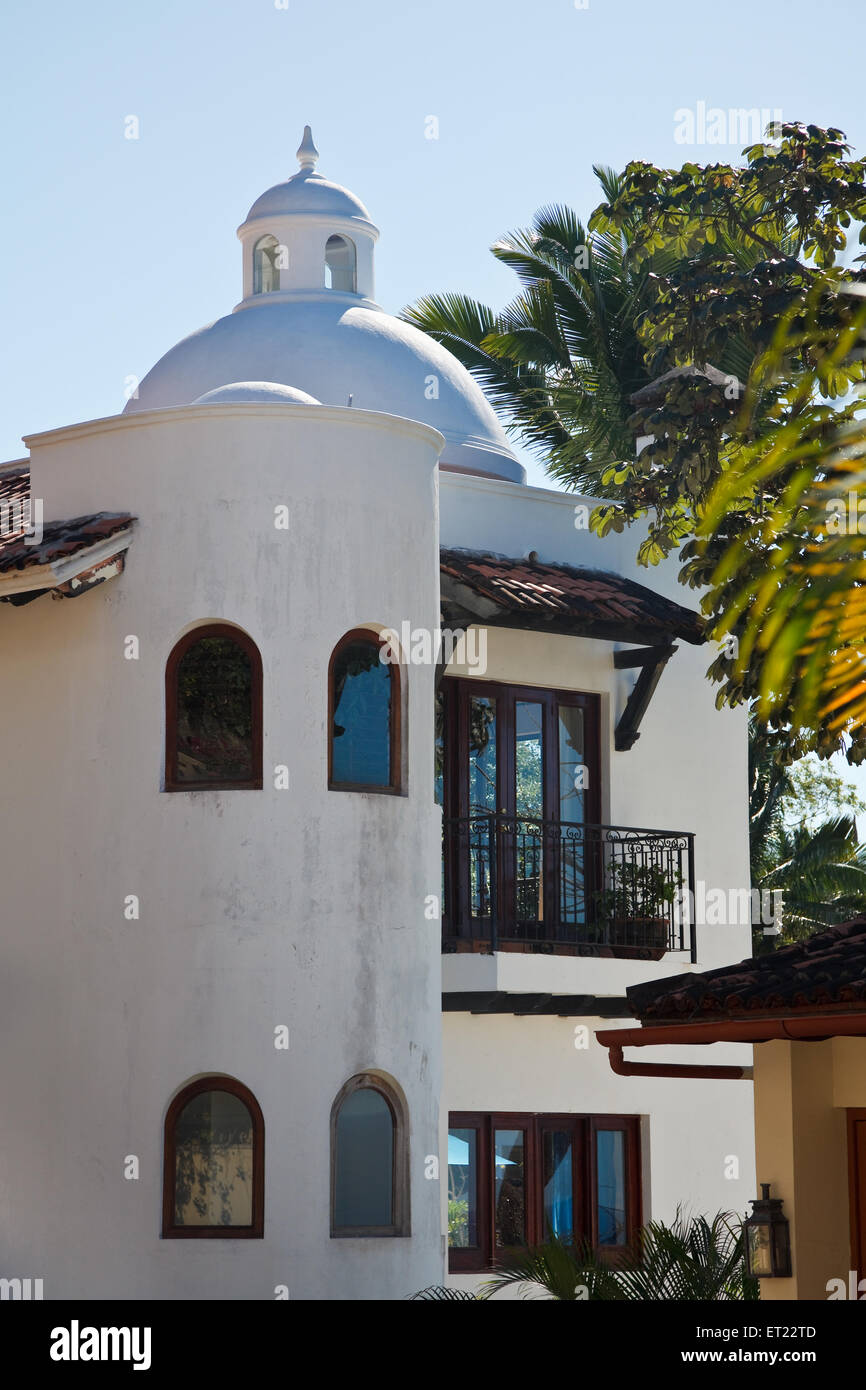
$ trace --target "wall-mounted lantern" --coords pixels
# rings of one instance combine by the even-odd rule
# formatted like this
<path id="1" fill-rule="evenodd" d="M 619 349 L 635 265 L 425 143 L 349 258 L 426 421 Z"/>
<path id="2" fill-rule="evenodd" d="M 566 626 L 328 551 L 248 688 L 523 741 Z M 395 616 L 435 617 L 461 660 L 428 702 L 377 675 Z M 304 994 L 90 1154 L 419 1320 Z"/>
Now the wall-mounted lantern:
<path id="1" fill-rule="evenodd" d="M 752 1200 L 753 1212 L 744 1223 L 745 1247 L 747 1271 L 751 1276 L 760 1278 L 773 1277 L 783 1278 L 792 1276 L 789 1222 L 782 1212 L 783 1200 L 770 1197 L 770 1184 L 762 1183 L 762 1198 Z"/>

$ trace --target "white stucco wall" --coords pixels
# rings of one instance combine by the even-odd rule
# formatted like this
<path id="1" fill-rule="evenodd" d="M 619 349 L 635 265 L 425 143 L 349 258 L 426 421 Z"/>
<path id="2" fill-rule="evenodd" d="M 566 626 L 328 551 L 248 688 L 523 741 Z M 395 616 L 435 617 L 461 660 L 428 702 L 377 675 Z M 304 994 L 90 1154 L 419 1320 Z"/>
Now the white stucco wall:
<path id="1" fill-rule="evenodd" d="M 358 624 L 437 624 L 436 458 L 442 439 L 431 429 L 351 410 L 273 405 L 204 407 L 117 419 L 31 440 L 33 494 L 44 499 L 46 520 L 99 509 L 131 511 L 140 517 L 124 576 L 76 600 L 0 608 L 4 684 L 0 755 L 6 801 L 0 863 L 3 920 L 2 1089 L 6 1119 L 0 1153 L 4 1274 L 43 1277 L 46 1298 L 273 1298 L 276 1285 L 288 1285 L 291 1298 L 393 1298 L 442 1279 L 443 1251 L 437 1185 L 424 1179 L 424 1156 L 436 1152 L 440 1087 L 439 924 L 424 917 L 425 896 L 439 888 L 439 825 L 432 794 L 433 671 L 412 671 L 408 697 L 408 795 L 397 797 L 327 791 L 326 668 L 336 639 Z M 191 622 L 237 623 L 259 644 L 264 668 L 264 791 L 165 793 L 160 790 L 164 736 L 164 664 L 173 644 Z M 162 1144 L 165 1109 L 182 1084 L 209 1071 L 231 1074 L 254 1091 L 266 1119 L 264 1240 L 161 1240 Z M 368 1067 L 391 1073 L 405 1092 L 410 1113 L 412 1236 L 398 1239 L 329 1239 L 329 1116 L 333 1098 L 347 1078 Z M 273 767 L 288 764 L 290 790 L 274 790 Z M 290 1051 L 274 1049 L 274 1028 L 290 1027 Z M 140 1180 L 124 1180 L 125 1156 L 139 1156 Z M 273 527 L 277 504 L 290 507 L 289 532 Z M 140 897 L 140 920 L 124 920 L 129 894 Z M 126 636 L 139 637 L 140 659 L 124 659 Z"/>
<path id="2" fill-rule="evenodd" d="M 478 1015 L 453 1011 L 444 1015 L 443 1137 L 449 1111 L 610 1113 L 642 1116 L 643 1217 L 670 1220 L 678 1206 L 711 1215 L 720 1209 L 745 1213 L 755 1192 L 752 1086 L 747 1082 L 618 1077 L 610 1070 L 607 1051 L 594 1041 L 594 1030 L 623 1026 L 632 1020 Z M 608 824 L 694 832 L 696 878 L 708 891 L 749 889 L 746 716 L 743 711 L 715 710 L 715 689 L 705 677 L 713 652 L 681 642 L 662 675 L 632 750 L 616 752 L 612 733 L 639 672 L 614 670 L 612 652 L 625 644 L 506 629 L 488 629 L 484 679 L 598 693 L 601 698 L 602 821 Z M 602 540 L 584 528 L 590 503 L 577 497 L 442 471 L 440 492 L 441 544 L 524 558 L 534 549 L 540 558 L 618 572 L 696 610 L 697 596 L 677 582 L 675 561 L 647 570 L 637 568 L 638 528 Z M 443 989 L 449 992 L 491 990 L 622 997 L 630 984 L 732 962 L 752 953 L 749 921 L 740 915 L 719 924 L 697 919 L 698 961 L 693 967 L 686 955 L 670 954 L 655 962 L 508 953 L 443 955 Z M 641 1060 L 750 1065 L 751 1048 L 720 1045 L 709 1048 L 664 1048 L 641 1056 Z M 588 1026 L 592 1039 L 589 1050 L 575 1050 L 575 1026 Z M 449 1284 L 471 1287 L 483 1276 L 449 1276 Z M 451 665 L 449 674 L 471 677 L 479 672 Z"/>
<path id="3" fill-rule="evenodd" d="M 595 1041 L 595 1030 L 628 1026 L 632 1021 L 578 1018 L 491 1016 L 451 1013 L 444 1015 L 445 1098 L 442 1105 L 443 1145 L 448 1111 L 605 1114 L 641 1116 L 642 1220 L 672 1220 L 679 1205 L 685 1214 L 746 1213 L 756 1192 L 753 1132 L 753 1087 L 751 1082 L 619 1077 L 610 1070 L 607 1050 Z M 749 1064 L 751 1049 L 721 1043 L 712 1047 L 652 1049 L 653 1062 Z M 450 1274 L 447 1283 L 456 1287 L 474 1288 L 485 1282 L 485 1274 Z M 575 1048 L 575 1027 L 589 1028 L 589 1048 Z"/>
<path id="4" fill-rule="evenodd" d="M 5 693 L 0 749 L 8 800 L 0 852 L 5 990 L 0 1022 L 7 1124 L 0 1159 L 6 1215 L 2 1273 L 45 1278 L 45 1297 L 271 1298 L 280 1283 L 296 1298 L 395 1298 L 442 1279 L 445 1185 L 424 1179 L 424 1157 L 439 1148 L 444 1179 L 448 1110 L 639 1114 L 644 1118 L 644 1216 L 670 1217 L 679 1201 L 700 1210 L 743 1209 L 754 1190 L 750 1085 L 616 1078 L 601 1047 L 574 1049 L 574 1025 L 614 1026 L 602 1020 L 445 1015 L 443 1073 L 439 988 L 622 995 L 628 983 L 691 968 L 685 957 L 643 962 L 524 955 L 440 956 L 439 923 L 424 916 L 425 898 L 439 887 L 439 813 L 432 800 L 433 670 L 408 670 L 408 795 L 400 798 L 326 791 L 326 670 L 333 644 L 350 626 L 438 626 L 438 505 L 442 543 L 615 569 L 691 605 L 669 566 L 643 573 L 634 568 L 635 534 L 601 540 L 574 526 L 575 498 L 443 471 L 437 500 L 438 435 L 432 429 L 362 410 L 269 403 L 146 411 L 32 438 L 32 489 L 49 519 L 99 510 L 133 511 L 139 519 L 124 575 L 78 600 L 0 608 Z M 635 675 L 612 670 L 612 643 L 490 629 L 486 678 L 601 694 L 604 819 L 611 823 L 695 831 L 697 875 L 712 887 L 748 886 L 745 719 L 714 710 L 708 651 L 683 644 L 666 669 L 632 751 L 615 753 L 611 734 Z M 175 641 L 193 622 L 233 621 L 257 641 L 264 663 L 264 791 L 163 794 L 163 665 Z M 162 1121 L 179 1087 L 206 1071 L 235 1075 L 257 1095 L 267 1125 L 264 1241 L 161 1241 Z M 371 1066 L 392 1074 L 407 1095 L 411 1123 L 412 1237 L 394 1240 L 328 1239 L 328 1119 L 333 1096 L 353 1073 Z M 751 949 L 747 927 L 700 927 L 698 969 L 740 958 Z M 677 1049 L 677 1060 L 749 1062 L 748 1049 Z M 290 791 L 273 790 L 273 767 L 289 765 Z M 141 1179 L 123 1180 L 126 1155 L 140 1156 Z M 276 505 L 289 505 L 289 533 L 273 528 Z M 126 895 L 141 897 L 140 920 L 124 920 Z M 289 1025 L 289 1053 L 274 1050 L 276 1025 Z M 124 660 L 126 636 L 139 636 L 139 660 Z M 729 1156 L 739 1159 L 739 1179 L 723 1176 Z"/>

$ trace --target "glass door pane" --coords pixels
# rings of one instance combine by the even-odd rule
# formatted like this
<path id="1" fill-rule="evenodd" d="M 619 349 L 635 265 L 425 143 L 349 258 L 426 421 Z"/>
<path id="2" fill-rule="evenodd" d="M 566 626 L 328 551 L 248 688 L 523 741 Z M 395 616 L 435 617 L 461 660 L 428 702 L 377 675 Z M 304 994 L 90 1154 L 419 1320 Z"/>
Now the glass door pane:
<path id="1" fill-rule="evenodd" d="M 544 734 L 543 729 L 544 707 L 543 703 L 518 700 L 515 704 L 514 726 L 515 794 L 514 851 L 515 860 L 516 918 L 519 923 L 540 924 L 543 919 Z"/>
<path id="2" fill-rule="evenodd" d="M 559 896 L 561 921 L 574 925 L 584 921 L 586 892 L 585 877 L 585 861 L 586 851 L 583 828 L 588 794 L 584 712 L 582 708 L 560 704 L 558 710 L 558 802 L 561 827 L 559 834 Z"/>
<path id="3" fill-rule="evenodd" d="M 541 1239 L 546 1240 L 553 1236 L 563 1241 L 572 1242 L 574 1233 L 573 1187 L 573 1135 L 568 1131 L 545 1130 L 542 1134 L 543 1231 Z"/>
<path id="4" fill-rule="evenodd" d="M 627 1241 L 627 1220 L 625 1178 L 625 1133 L 621 1130 L 597 1130 L 596 1135 L 597 1199 L 597 1215 L 598 1243 L 602 1246 L 624 1246 Z"/>
<path id="5" fill-rule="evenodd" d="M 469 810 L 470 822 L 468 828 L 470 913 L 473 918 L 490 918 L 495 910 L 496 852 L 497 848 L 496 821 L 489 818 L 497 811 L 497 705 L 494 697 L 473 697 L 469 702 Z"/>
<path id="6" fill-rule="evenodd" d="M 469 703 L 469 814 L 480 812 L 495 812 L 497 808 L 497 758 L 496 737 L 497 719 L 496 700 L 491 697 L 473 697 Z"/>
<path id="7" fill-rule="evenodd" d="M 477 1149 L 478 1131 L 473 1128 L 457 1128 L 449 1130 L 448 1141 L 448 1244 L 451 1249 L 477 1248 L 478 1244 L 478 1166 Z"/>
<path id="8" fill-rule="evenodd" d="M 495 1211 L 495 1247 L 500 1250 L 526 1244 L 525 1159 L 525 1131 L 508 1129 L 494 1130 L 494 1189 Z"/>
<path id="9" fill-rule="evenodd" d="M 558 709 L 559 747 L 559 812 L 561 821 L 583 823 L 585 816 L 587 770 L 585 740 L 584 713 L 583 708 L 559 704 Z"/>

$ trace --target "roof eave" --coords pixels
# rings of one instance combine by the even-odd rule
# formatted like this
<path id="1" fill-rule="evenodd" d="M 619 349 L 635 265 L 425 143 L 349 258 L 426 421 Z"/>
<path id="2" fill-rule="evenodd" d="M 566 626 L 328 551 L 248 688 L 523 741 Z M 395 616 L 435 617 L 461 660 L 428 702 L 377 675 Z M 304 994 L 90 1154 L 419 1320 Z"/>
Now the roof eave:
<path id="1" fill-rule="evenodd" d="M 0 573 L 0 600 L 36 591 L 42 592 L 69 587 L 69 597 L 76 593 L 76 583 L 90 571 L 110 566 L 111 560 L 123 555 L 131 543 L 133 528 L 131 523 L 127 528 L 118 531 L 94 544 L 42 565 L 33 565 Z M 104 573 L 99 581 L 113 577 L 113 574 Z M 78 592 L 85 586 L 79 584 Z M 122 563 L 115 572 L 122 570 Z"/>

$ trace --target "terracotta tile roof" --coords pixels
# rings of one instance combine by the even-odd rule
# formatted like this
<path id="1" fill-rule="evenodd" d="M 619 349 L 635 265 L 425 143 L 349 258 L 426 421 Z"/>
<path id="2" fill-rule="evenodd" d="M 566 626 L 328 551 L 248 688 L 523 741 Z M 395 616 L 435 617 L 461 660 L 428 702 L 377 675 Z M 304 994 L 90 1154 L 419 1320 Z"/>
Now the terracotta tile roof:
<path id="1" fill-rule="evenodd" d="M 468 614 L 478 621 L 551 630 L 618 640 L 636 640 L 657 643 L 678 637 L 697 646 L 704 641 L 704 624 L 700 615 L 623 576 L 593 569 L 513 558 L 460 549 L 442 549 L 440 556 L 444 619 L 452 622 Z"/>
<path id="2" fill-rule="evenodd" d="M 128 527 L 135 519 L 129 514 L 100 512 L 66 520 L 45 523 L 40 544 L 27 544 L 19 531 L 18 536 L 0 541 L 0 573 L 44 565 L 72 555 Z"/>
<path id="3" fill-rule="evenodd" d="M 626 991 L 630 1003 L 641 1022 L 654 1024 L 666 1021 L 708 1022 L 715 1018 L 749 1017 L 758 1012 L 794 1012 L 831 1007 L 861 1011 L 866 1003 L 866 917 L 860 917 L 812 936 L 799 943 L 708 972 L 681 975 L 633 986 Z"/>
<path id="4" fill-rule="evenodd" d="M 28 462 L 0 466 L 0 573 L 42 566 L 75 554 L 128 527 L 136 519 L 129 514 L 97 512 L 66 520 L 44 522 L 40 544 L 26 544 L 23 538 L 30 529 L 30 474 Z"/>

